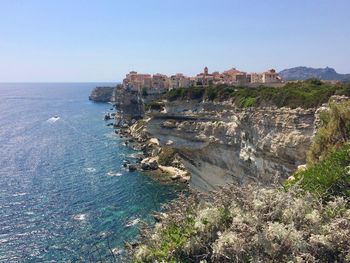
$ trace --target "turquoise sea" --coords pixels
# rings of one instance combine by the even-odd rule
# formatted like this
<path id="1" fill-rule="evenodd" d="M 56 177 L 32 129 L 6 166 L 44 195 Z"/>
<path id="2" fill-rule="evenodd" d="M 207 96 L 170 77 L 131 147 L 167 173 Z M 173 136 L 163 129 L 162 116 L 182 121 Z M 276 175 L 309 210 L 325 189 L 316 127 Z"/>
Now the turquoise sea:
<path id="1" fill-rule="evenodd" d="M 138 219 L 152 222 L 151 211 L 159 210 L 165 202 L 175 197 L 178 189 L 174 186 L 162 185 L 148 177 L 136 172 L 130 173 L 121 166 L 125 158 L 131 159 L 134 151 L 124 146 L 122 140 L 113 134 L 113 130 L 103 119 L 105 113 L 110 111 L 111 105 L 102 103 L 94 103 L 88 100 L 89 93 L 96 85 L 107 85 L 102 83 L 18 84 L 0 84 L 0 262 L 95 262 L 102 258 L 105 262 L 128 262 L 123 256 L 111 257 L 109 248 L 123 249 L 123 241 L 134 241 L 138 232 Z"/>

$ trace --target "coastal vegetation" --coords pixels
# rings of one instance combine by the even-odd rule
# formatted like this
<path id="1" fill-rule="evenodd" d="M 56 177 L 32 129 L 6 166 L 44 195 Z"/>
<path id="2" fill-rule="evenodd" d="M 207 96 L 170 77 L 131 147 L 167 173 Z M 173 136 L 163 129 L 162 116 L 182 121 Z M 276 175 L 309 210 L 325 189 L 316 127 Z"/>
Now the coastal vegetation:
<path id="1" fill-rule="evenodd" d="M 202 202 L 197 195 L 193 194 L 189 197 L 184 196 L 170 204 L 167 208 L 167 217 L 152 230 L 146 228 L 142 230 L 142 244 L 135 252 L 134 262 L 349 262 L 350 258 L 350 221 L 349 202 L 344 198 L 340 197 L 332 199 L 324 203 L 309 193 L 297 187 L 292 188 L 286 191 L 282 188 L 261 188 L 255 185 L 248 186 L 231 186 L 201 197 Z"/>
<path id="2" fill-rule="evenodd" d="M 148 96 L 148 92 L 146 87 L 142 87 L 141 90 L 141 95 L 144 97 Z"/>
<path id="3" fill-rule="evenodd" d="M 158 161 L 160 165 L 167 166 L 171 166 L 176 154 L 176 152 L 175 148 L 169 146 L 165 146 L 164 148 L 163 146 L 161 153 L 159 155 L 159 161 Z"/>
<path id="4" fill-rule="evenodd" d="M 345 196 L 350 197 L 350 144 L 348 143 L 336 150 L 329 153 L 319 162 L 309 165 L 306 169 L 302 169 L 298 171 L 287 181 L 286 186 L 298 184 L 304 189 L 318 196 L 322 196 L 324 198 L 328 198 L 334 196 Z"/>
<path id="5" fill-rule="evenodd" d="M 146 104 L 145 105 L 145 110 L 152 110 L 161 111 L 165 106 L 164 102 L 160 101 L 152 101 Z"/>
<path id="6" fill-rule="evenodd" d="M 170 90 L 166 95 L 166 98 L 170 101 L 179 100 L 200 100 L 219 101 L 230 100 L 240 107 L 248 107 L 269 106 L 298 108 L 296 107 L 309 108 L 316 107 L 327 102 L 330 97 L 334 95 L 350 95 L 350 83 L 343 83 L 333 84 L 321 81 L 317 79 L 310 79 L 305 81 L 291 82 L 282 87 L 266 87 L 262 86 L 257 88 L 243 87 L 237 87 L 225 85 L 221 85 L 205 87 L 182 88 Z"/>
<path id="7" fill-rule="evenodd" d="M 321 124 L 316 133 L 312 144 L 311 148 L 307 154 L 307 160 L 309 164 L 311 164 L 323 159 L 328 153 L 336 150 L 347 141 L 350 139 L 350 99 L 342 102 L 331 101 L 328 108 L 320 112 L 320 118 Z"/>
<path id="8" fill-rule="evenodd" d="M 316 133 L 310 149 L 307 153 L 307 165 L 306 169 L 300 169 L 287 181 L 286 185 L 288 186 L 296 184 L 300 184 L 304 189 L 319 196 L 328 197 L 337 195 L 350 197 L 350 108 L 350 100 L 346 100 L 342 102 L 330 102 L 328 108 L 320 112 L 320 118 L 321 124 Z"/>

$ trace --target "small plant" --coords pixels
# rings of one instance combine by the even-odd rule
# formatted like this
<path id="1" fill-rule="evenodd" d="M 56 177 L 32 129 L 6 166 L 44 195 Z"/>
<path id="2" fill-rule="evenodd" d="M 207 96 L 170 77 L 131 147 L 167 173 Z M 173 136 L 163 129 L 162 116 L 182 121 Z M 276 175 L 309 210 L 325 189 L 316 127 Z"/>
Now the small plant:
<path id="1" fill-rule="evenodd" d="M 185 88 L 176 88 L 178 89 L 173 89 L 169 91 L 166 95 L 166 97 L 169 101 L 173 101 L 179 99 L 184 99 L 186 92 L 187 89 Z"/>
<path id="2" fill-rule="evenodd" d="M 167 166 L 171 166 L 176 154 L 176 150 L 172 147 L 168 146 L 164 146 L 166 147 L 163 147 L 161 152 L 159 156 L 159 161 L 158 161 L 160 165 Z"/>
<path id="3" fill-rule="evenodd" d="M 146 87 L 142 87 L 141 91 L 141 95 L 144 97 L 148 96 L 148 92 Z"/>
<path id="4" fill-rule="evenodd" d="M 336 151 L 332 152 L 327 155 L 319 162 L 311 165 L 304 170 L 298 171 L 285 183 L 288 186 L 298 183 L 306 190 L 323 197 L 323 198 L 338 195 L 350 197 L 350 144 L 346 144 Z"/>
<path id="5" fill-rule="evenodd" d="M 210 87 L 207 89 L 206 88 L 205 96 L 208 100 L 213 101 L 218 98 L 218 88 L 212 86 Z"/>
<path id="6" fill-rule="evenodd" d="M 256 98 L 250 97 L 245 97 L 247 98 L 242 98 L 239 103 L 241 107 L 246 108 L 254 106 L 256 102 Z"/>
<path id="7" fill-rule="evenodd" d="M 311 148 L 307 154 L 307 160 L 310 165 L 318 161 L 323 159 L 327 154 L 336 150 L 346 142 L 350 139 L 350 99 L 341 103 L 330 102 L 329 109 L 324 111 L 320 113 L 320 118 L 322 123 L 315 135 Z"/>
<path id="8" fill-rule="evenodd" d="M 194 88 L 186 89 L 186 95 L 188 96 L 185 96 L 189 99 L 193 100 L 198 99 L 202 99 L 205 92 L 205 89 L 200 87 L 192 87 Z"/>
<path id="9" fill-rule="evenodd" d="M 164 109 L 165 106 L 163 102 L 161 101 L 153 101 L 147 104 L 145 104 L 145 109 L 147 110 L 151 110 L 162 111 L 160 110 Z"/>

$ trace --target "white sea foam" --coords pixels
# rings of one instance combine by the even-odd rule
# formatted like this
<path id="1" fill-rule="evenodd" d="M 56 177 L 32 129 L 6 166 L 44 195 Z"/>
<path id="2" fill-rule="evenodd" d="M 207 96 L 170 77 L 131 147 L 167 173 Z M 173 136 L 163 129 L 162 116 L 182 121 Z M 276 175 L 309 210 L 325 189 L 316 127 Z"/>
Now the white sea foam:
<path id="1" fill-rule="evenodd" d="M 138 157 L 144 153 L 140 151 L 140 152 L 133 153 L 128 155 L 127 157 L 130 158 L 135 158 L 133 159 L 138 158 L 140 158 Z"/>
<path id="2" fill-rule="evenodd" d="M 14 197 L 19 196 L 23 196 L 28 194 L 26 193 L 17 193 L 13 194 Z"/>
<path id="3" fill-rule="evenodd" d="M 79 221 L 85 221 L 86 219 L 86 214 L 78 214 L 74 216 L 73 219 Z"/>
<path id="4" fill-rule="evenodd" d="M 122 176 L 122 173 L 110 171 L 106 173 L 108 174 L 106 175 L 111 176 L 116 176 L 117 177 Z"/>
<path id="5" fill-rule="evenodd" d="M 60 117 L 54 116 L 56 117 L 52 117 L 47 120 L 48 123 L 54 123 L 60 119 Z"/>
<path id="6" fill-rule="evenodd" d="M 83 169 L 87 172 L 91 173 L 96 172 L 96 169 L 92 167 L 88 167 L 88 168 Z"/>
<path id="7" fill-rule="evenodd" d="M 130 227 L 135 225 L 139 223 L 140 221 L 140 219 L 138 218 L 130 220 L 126 223 L 125 227 Z"/>
<path id="8" fill-rule="evenodd" d="M 115 255 L 119 255 L 123 254 L 124 250 L 122 249 L 117 248 L 113 248 L 112 251 L 113 254 Z"/>
<path id="9" fill-rule="evenodd" d="M 6 239 L 0 239 L 0 244 L 2 243 L 6 243 L 10 240 Z"/>

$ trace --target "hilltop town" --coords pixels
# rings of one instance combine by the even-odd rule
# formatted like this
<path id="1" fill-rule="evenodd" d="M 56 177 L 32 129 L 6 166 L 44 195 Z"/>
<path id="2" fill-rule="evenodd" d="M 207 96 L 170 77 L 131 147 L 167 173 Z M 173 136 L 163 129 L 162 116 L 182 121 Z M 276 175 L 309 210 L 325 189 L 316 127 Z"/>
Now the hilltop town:
<path id="1" fill-rule="evenodd" d="M 169 90 L 180 88 L 184 88 L 200 86 L 204 87 L 212 85 L 217 85 L 224 84 L 234 86 L 248 86 L 255 87 L 263 85 L 277 86 L 281 84 L 282 80 L 278 73 L 273 68 L 263 73 L 249 73 L 238 70 L 235 68 L 221 72 L 212 72 L 211 74 L 206 66 L 202 72 L 192 77 L 188 77 L 181 73 L 178 73 L 169 77 L 159 73 L 153 75 L 149 74 L 140 74 L 135 71 L 128 73 L 123 81 L 123 87 L 126 89 L 140 92 L 144 91 L 150 94 L 162 93 Z"/>

